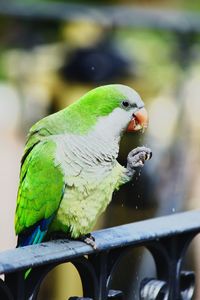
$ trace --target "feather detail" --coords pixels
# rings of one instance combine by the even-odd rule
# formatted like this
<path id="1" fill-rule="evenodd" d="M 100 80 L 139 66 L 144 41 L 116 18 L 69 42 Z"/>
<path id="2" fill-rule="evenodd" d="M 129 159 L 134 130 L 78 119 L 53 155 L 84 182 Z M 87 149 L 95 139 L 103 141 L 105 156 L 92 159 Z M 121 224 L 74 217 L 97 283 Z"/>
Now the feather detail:
<path id="1" fill-rule="evenodd" d="M 33 226 L 26 231 L 18 235 L 17 247 L 21 247 L 31 245 L 37 244 L 43 241 L 44 238 L 48 230 L 50 224 L 55 216 L 55 214 L 52 215 L 52 216 L 47 219 L 43 219 L 42 221 L 38 222 L 38 224 Z M 24 279 L 27 279 L 32 269 L 30 267 L 24 274 Z"/>
<path id="2" fill-rule="evenodd" d="M 18 235 L 18 238 L 17 247 L 22 247 L 24 246 L 37 244 L 41 242 L 44 238 L 48 230 L 50 224 L 55 216 L 55 212 L 53 215 L 46 219 L 44 219 L 39 222 L 35 225 L 30 228 L 26 231 L 26 230 Z"/>

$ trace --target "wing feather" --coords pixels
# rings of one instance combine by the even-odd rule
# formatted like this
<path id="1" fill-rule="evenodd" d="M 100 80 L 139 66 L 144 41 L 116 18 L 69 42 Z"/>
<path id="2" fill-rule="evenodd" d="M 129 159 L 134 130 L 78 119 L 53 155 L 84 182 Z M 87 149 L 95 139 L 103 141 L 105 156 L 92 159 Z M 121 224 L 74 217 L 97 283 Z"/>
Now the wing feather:
<path id="1" fill-rule="evenodd" d="M 17 204 L 15 219 L 15 229 L 17 235 L 21 234 L 23 235 L 26 230 L 30 233 L 28 229 L 33 228 L 32 232 L 34 232 L 37 226 L 44 223 L 46 220 L 51 220 L 51 216 L 55 215 L 63 195 L 64 189 L 64 177 L 60 168 L 55 162 L 56 143 L 51 139 L 47 138 L 34 144 L 31 143 L 31 147 L 27 147 L 28 154 L 26 151 L 22 163 L 20 177 L 20 183 L 18 191 Z M 45 227 L 43 231 L 48 231 Z M 49 222 L 45 223 L 49 226 Z"/>

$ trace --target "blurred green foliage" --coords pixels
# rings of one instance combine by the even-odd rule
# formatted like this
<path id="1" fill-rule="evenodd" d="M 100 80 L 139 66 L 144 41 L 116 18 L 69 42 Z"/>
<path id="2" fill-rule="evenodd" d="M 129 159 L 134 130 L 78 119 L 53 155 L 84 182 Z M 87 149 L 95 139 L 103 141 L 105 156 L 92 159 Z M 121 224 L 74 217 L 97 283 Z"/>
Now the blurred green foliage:
<path id="1" fill-rule="evenodd" d="M 141 30 L 131 29 L 121 29 L 117 31 L 116 38 L 121 46 L 122 51 L 126 51 L 131 58 L 131 59 L 136 61 L 136 69 L 138 78 L 137 81 L 141 80 L 141 89 L 149 93 L 154 93 L 159 91 L 159 89 L 163 88 L 165 84 L 170 85 L 175 84 L 178 74 L 179 70 L 179 66 L 176 62 L 175 55 L 177 46 L 175 37 L 173 33 L 156 31 L 145 29 Z M 145 87 L 143 86 L 145 81 Z"/>
<path id="2" fill-rule="evenodd" d="M 8 79 L 7 73 L 7 69 L 5 63 L 4 56 L 4 52 L 5 54 L 6 50 L 5 48 L 1 48 L 0 46 L 0 81 L 3 81 Z"/>

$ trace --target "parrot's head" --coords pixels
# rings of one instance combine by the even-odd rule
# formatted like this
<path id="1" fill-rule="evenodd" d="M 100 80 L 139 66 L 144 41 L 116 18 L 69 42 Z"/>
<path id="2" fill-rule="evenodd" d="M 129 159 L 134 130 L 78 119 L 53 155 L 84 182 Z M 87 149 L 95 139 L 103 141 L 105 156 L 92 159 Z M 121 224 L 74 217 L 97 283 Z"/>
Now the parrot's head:
<path id="1" fill-rule="evenodd" d="M 90 130 L 96 126 L 102 130 L 111 130 L 115 135 L 123 133 L 124 131 L 133 132 L 140 130 L 144 131 L 148 124 L 148 117 L 146 109 L 144 108 L 144 104 L 139 95 L 136 91 L 129 87 L 124 85 L 118 84 L 107 85 L 98 87 L 92 90 L 79 99 L 79 101 L 72 104 L 72 108 L 78 112 L 78 117 L 80 122 L 82 122 L 82 129 L 84 125 L 85 131 Z"/>
<path id="2" fill-rule="evenodd" d="M 122 99 L 119 104 L 122 111 L 125 111 L 129 120 L 126 130 L 129 132 L 132 132 L 141 130 L 144 132 L 148 125 L 148 115 L 146 110 L 144 106 L 144 103 L 138 93 L 130 87 L 122 85 L 116 85 L 116 89 L 120 91 L 122 95 Z"/>

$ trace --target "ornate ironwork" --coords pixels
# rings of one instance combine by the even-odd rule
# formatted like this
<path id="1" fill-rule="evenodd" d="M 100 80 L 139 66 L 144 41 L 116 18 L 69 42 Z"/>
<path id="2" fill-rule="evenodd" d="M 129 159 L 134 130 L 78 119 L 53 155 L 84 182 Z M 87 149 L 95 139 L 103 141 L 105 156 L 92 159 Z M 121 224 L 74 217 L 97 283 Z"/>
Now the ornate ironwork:
<path id="1" fill-rule="evenodd" d="M 126 255 L 135 248 L 139 246 L 145 246 L 150 252 L 154 260 L 156 268 L 156 276 L 152 278 L 142 278 L 138 292 L 138 299 L 143 300 L 174 300 L 176 299 L 191 300 L 194 293 L 194 289 L 195 277 L 194 272 L 183 270 L 183 261 L 185 257 L 186 251 L 193 238 L 200 232 L 200 211 L 192 211 L 129 224 L 93 232 L 97 245 L 97 250 L 92 249 L 91 247 L 79 241 L 57 240 L 30 246 L 10 250 L 0 253 L 0 274 L 5 274 L 5 279 L 0 281 L 0 299 L 4 300 L 23 300 L 27 299 L 36 300 L 42 282 L 46 276 L 54 267 L 65 262 L 70 262 L 75 266 L 79 273 L 82 281 L 83 291 L 83 297 L 71 297 L 70 300 L 106 300 L 110 299 L 121 300 L 125 300 L 126 297 L 123 290 L 116 290 L 112 288 L 112 279 L 116 271 L 119 264 Z M 24 271 L 31 267 L 33 269 L 27 279 L 24 279 Z"/>

